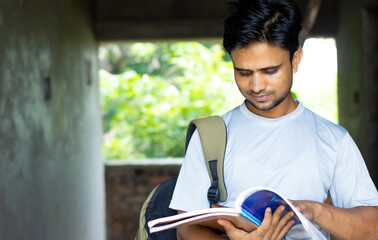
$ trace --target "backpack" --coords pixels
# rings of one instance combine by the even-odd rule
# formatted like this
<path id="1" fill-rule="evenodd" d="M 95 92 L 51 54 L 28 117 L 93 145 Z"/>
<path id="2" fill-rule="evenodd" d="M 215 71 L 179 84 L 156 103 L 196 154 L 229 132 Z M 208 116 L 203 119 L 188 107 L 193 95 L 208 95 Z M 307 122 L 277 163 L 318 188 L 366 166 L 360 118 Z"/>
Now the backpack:
<path id="1" fill-rule="evenodd" d="M 227 197 L 227 193 L 223 178 L 223 163 L 226 144 L 226 127 L 222 118 L 218 116 L 211 116 L 211 117 L 196 119 L 190 122 L 188 127 L 186 137 L 185 152 L 186 152 L 189 142 L 196 129 L 198 129 L 199 134 L 211 183 L 207 196 L 209 200 L 210 205 L 226 201 Z M 167 240 L 176 240 L 176 228 L 150 234 L 147 224 L 150 221 L 159 218 L 177 214 L 178 212 L 169 208 L 170 201 L 172 197 L 176 182 L 176 179 L 170 179 L 159 185 L 150 192 L 144 203 L 140 212 L 139 227 L 135 240 L 158 240 L 162 239 Z"/>

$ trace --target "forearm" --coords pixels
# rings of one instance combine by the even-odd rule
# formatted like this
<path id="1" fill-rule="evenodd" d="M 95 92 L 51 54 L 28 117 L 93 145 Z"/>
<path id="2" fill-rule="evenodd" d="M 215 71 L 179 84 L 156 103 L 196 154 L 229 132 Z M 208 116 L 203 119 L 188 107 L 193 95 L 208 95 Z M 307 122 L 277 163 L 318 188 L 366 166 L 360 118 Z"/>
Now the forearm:
<path id="1" fill-rule="evenodd" d="M 177 228 L 177 239 L 180 240 L 224 240 L 229 238 L 222 237 L 222 236 L 211 229 L 200 225 L 186 225 Z M 180 214 L 184 213 L 184 211 L 178 211 L 179 215 Z"/>
<path id="2" fill-rule="evenodd" d="M 177 232 L 177 239 L 180 240 L 225 240 L 229 238 L 227 238 L 222 236 L 215 232 L 210 229 L 203 226 L 195 225 L 190 225 L 186 226 L 178 227 Z"/>
<path id="3" fill-rule="evenodd" d="M 378 239 L 378 207 L 360 207 L 349 209 L 338 208 L 328 204 L 314 203 L 316 206 L 313 208 L 316 209 L 313 221 L 323 229 L 327 231 L 337 238 L 340 239 L 362 239 L 366 240 L 371 239 Z"/>

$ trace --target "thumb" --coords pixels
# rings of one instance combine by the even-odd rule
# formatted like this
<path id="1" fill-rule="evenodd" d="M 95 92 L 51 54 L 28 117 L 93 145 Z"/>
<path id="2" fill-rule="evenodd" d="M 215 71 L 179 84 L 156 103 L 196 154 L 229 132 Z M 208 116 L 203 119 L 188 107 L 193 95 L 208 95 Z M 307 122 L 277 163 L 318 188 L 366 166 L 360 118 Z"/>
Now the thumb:
<path id="1" fill-rule="evenodd" d="M 244 239 L 249 233 L 241 229 L 236 228 L 231 221 L 224 219 L 218 219 L 217 222 L 224 228 L 226 233 L 228 237 L 228 239 L 236 239 L 241 240 L 239 239 Z"/>
<path id="2" fill-rule="evenodd" d="M 219 225 L 223 226 L 226 232 L 232 231 L 236 229 L 235 228 L 233 224 L 229 221 L 225 219 L 218 219 L 217 221 Z"/>

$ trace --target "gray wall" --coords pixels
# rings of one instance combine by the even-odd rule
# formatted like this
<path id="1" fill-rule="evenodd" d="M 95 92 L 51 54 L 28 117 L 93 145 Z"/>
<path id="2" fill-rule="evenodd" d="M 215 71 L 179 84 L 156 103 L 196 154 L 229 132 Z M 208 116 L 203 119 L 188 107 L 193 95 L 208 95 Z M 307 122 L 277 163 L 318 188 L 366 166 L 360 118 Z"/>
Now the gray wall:
<path id="1" fill-rule="evenodd" d="M 90 1 L 44 0 L 26 1 L 20 0 L 0 0 L 0 226 L 0 239 L 12 240 L 30 239 L 37 240 L 84 240 L 105 239 L 105 223 L 103 169 L 101 157 L 101 125 L 97 68 L 97 46 L 92 29 Z"/>
<path id="2" fill-rule="evenodd" d="M 362 42 L 362 30 L 361 1 L 349 0 L 344 0 L 342 4 L 340 4 L 339 16 L 339 30 L 337 38 L 338 58 L 338 93 L 340 124 L 349 130 L 350 134 L 358 144 L 363 153 L 364 152 L 365 136 L 363 122 L 363 114 L 365 110 L 365 106 L 363 84 L 363 57 L 362 53 L 363 49 Z"/>
<path id="3" fill-rule="evenodd" d="M 340 124 L 346 128 L 359 146 L 374 182 L 378 186 L 378 150 L 377 146 L 378 140 L 378 117 L 377 113 L 378 105 L 377 95 L 378 77 L 378 66 L 377 55 L 378 43 L 376 27 L 378 23 L 378 2 L 374 0 L 354 1 L 356 0 L 343 0 L 339 10 L 339 31 L 337 37 L 338 59 L 338 92 Z"/>
<path id="4" fill-rule="evenodd" d="M 364 37 L 363 45 L 364 47 L 364 69 L 365 87 L 364 85 L 365 93 L 365 100 L 368 106 L 365 113 L 366 139 L 365 155 L 369 169 L 371 169 L 370 173 L 375 181 L 376 186 L 378 186 L 378 113 L 378 42 L 378 7 L 372 9 L 367 8 L 363 11 Z"/>

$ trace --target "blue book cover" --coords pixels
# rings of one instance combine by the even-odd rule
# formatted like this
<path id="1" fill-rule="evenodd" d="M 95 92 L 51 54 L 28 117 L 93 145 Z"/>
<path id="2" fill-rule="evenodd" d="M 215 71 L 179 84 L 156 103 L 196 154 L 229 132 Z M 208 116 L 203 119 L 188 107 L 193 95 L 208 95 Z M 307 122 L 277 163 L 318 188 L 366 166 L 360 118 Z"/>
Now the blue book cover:
<path id="1" fill-rule="evenodd" d="M 267 207 L 271 208 L 273 213 L 280 206 L 284 205 L 285 209 L 283 215 L 292 210 L 290 206 L 280 196 L 274 192 L 267 190 L 261 190 L 256 192 L 255 192 L 249 196 L 242 202 L 241 209 L 241 215 L 251 221 L 258 226 L 260 226 L 264 218 L 265 210 Z M 300 224 L 299 218 L 295 215 L 290 219 L 294 220 L 294 225 Z"/>
<path id="2" fill-rule="evenodd" d="M 308 233 L 313 239 L 326 240 L 325 236 L 286 198 L 275 190 L 263 187 L 259 187 L 246 190 L 239 195 L 235 202 L 235 207 L 239 210 L 241 215 L 258 226 L 260 226 L 263 220 L 266 208 L 270 207 L 273 213 L 279 206 L 284 205 L 285 209 L 283 215 L 290 211 L 294 211 L 294 216 L 290 219 L 294 220 L 294 226 L 298 224 L 302 224 L 305 229 Z"/>

